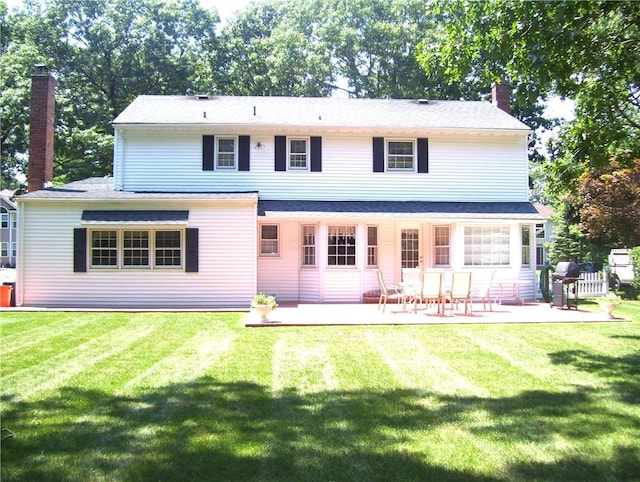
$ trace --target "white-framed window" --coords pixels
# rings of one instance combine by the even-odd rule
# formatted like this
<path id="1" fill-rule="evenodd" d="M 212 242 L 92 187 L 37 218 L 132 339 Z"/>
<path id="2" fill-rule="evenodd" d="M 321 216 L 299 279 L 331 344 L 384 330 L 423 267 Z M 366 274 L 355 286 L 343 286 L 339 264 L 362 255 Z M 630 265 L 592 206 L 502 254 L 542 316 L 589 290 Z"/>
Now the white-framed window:
<path id="1" fill-rule="evenodd" d="M 8 228 L 9 224 L 9 215 L 8 210 L 4 207 L 0 207 L 0 224 L 2 228 Z"/>
<path id="2" fill-rule="evenodd" d="M 367 263 L 368 267 L 376 267 L 378 264 L 378 226 L 367 226 Z"/>
<path id="3" fill-rule="evenodd" d="M 546 224 L 544 223 L 537 223 L 536 226 L 536 239 L 546 239 Z"/>
<path id="4" fill-rule="evenodd" d="M 276 224 L 262 224 L 260 227 L 260 256 L 279 256 L 279 226 Z"/>
<path id="5" fill-rule="evenodd" d="M 90 232 L 89 245 L 90 268 L 123 268 L 127 269 L 140 268 L 181 268 L 183 264 L 183 230 L 112 229 L 108 230 L 99 230 L 95 229 Z"/>
<path id="6" fill-rule="evenodd" d="M 149 231 L 143 230 L 137 231 L 129 230 L 125 230 L 122 235 L 123 237 L 123 267 L 148 267 L 150 264 L 150 258 Z"/>
<path id="7" fill-rule="evenodd" d="M 306 267 L 316 267 L 316 225 L 302 225 L 302 265 Z"/>
<path id="8" fill-rule="evenodd" d="M 11 223 L 12 229 L 17 229 L 17 216 L 14 214 L 10 216 L 11 220 Z"/>
<path id="9" fill-rule="evenodd" d="M 386 169 L 389 171 L 415 171 L 416 161 L 416 144 L 415 140 L 407 139 L 386 139 L 385 145 L 386 151 Z"/>
<path id="10" fill-rule="evenodd" d="M 464 245 L 465 255 L 464 262 L 465 266 L 508 266 L 510 263 L 510 245 L 509 226 L 505 225 L 498 225 L 494 226 L 464 226 Z"/>
<path id="11" fill-rule="evenodd" d="M 327 252 L 328 253 L 327 262 L 328 266 L 356 266 L 356 225 L 334 225 L 328 227 Z"/>
<path id="12" fill-rule="evenodd" d="M 434 252 L 435 256 L 434 261 L 434 266 L 450 266 L 450 226 L 434 226 Z"/>
<path id="13" fill-rule="evenodd" d="M 182 235 L 181 231 L 163 231 L 155 231 L 155 263 L 156 267 L 180 267 L 182 264 Z"/>
<path id="14" fill-rule="evenodd" d="M 1 242 L 0 245 L 0 256 L 4 257 L 8 257 L 9 253 L 9 243 L 7 242 Z"/>
<path id="15" fill-rule="evenodd" d="M 303 137 L 290 137 L 288 140 L 288 168 L 291 170 L 309 170 L 309 161 L 310 157 L 309 152 L 309 147 L 310 143 L 309 138 Z"/>
<path id="16" fill-rule="evenodd" d="M 90 266 L 93 268 L 99 268 L 103 267 L 110 268 L 118 268 L 118 230 L 92 230 L 90 238 Z"/>
<path id="17" fill-rule="evenodd" d="M 14 258 L 18 257 L 17 256 L 17 244 L 16 242 L 12 242 L 11 249 L 11 256 Z"/>
<path id="18" fill-rule="evenodd" d="M 235 170 L 237 167 L 238 151 L 237 147 L 238 145 L 237 138 L 232 136 L 216 136 L 215 139 L 216 146 L 215 151 L 215 155 L 216 169 L 225 170 Z"/>
<path id="19" fill-rule="evenodd" d="M 521 249 L 522 260 L 521 261 L 523 266 L 530 266 L 531 262 L 531 228 L 527 225 L 522 225 L 521 228 L 521 240 L 522 250 Z"/>

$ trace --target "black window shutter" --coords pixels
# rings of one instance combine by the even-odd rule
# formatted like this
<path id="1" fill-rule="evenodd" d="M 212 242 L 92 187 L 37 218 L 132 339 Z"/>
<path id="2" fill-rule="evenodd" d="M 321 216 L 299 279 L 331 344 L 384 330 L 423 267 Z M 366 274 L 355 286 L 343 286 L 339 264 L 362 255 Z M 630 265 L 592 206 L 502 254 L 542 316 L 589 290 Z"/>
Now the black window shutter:
<path id="1" fill-rule="evenodd" d="M 373 137 L 373 172 L 384 172 L 384 149 L 385 151 L 384 142 L 384 138 L 380 137 Z"/>
<path id="2" fill-rule="evenodd" d="M 275 171 L 286 171 L 287 166 L 286 157 L 287 149 L 287 145 L 286 136 L 275 136 Z"/>
<path id="3" fill-rule="evenodd" d="M 215 141 L 215 137 L 211 135 L 203 135 L 203 148 L 202 167 L 203 171 L 214 171 L 214 159 Z"/>
<path id="4" fill-rule="evenodd" d="M 250 136 L 245 135 L 241 135 L 239 138 L 238 164 L 238 171 L 250 171 Z"/>
<path id="5" fill-rule="evenodd" d="M 418 173 L 429 173 L 429 163 L 428 142 L 428 138 L 417 138 L 418 164 Z"/>
<path id="6" fill-rule="evenodd" d="M 311 157 L 311 172 L 322 172 L 322 137 L 310 137 Z"/>
<path id="7" fill-rule="evenodd" d="M 87 272 L 87 228 L 74 228 L 74 236 L 73 259 L 73 272 Z"/>
<path id="8" fill-rule="evenodd" d="M 185 242 L 186 246 L 185 255 L 185 272 L 198 272 L 199 244 L 199 228 L 186 228 L 185 235 Z"/>

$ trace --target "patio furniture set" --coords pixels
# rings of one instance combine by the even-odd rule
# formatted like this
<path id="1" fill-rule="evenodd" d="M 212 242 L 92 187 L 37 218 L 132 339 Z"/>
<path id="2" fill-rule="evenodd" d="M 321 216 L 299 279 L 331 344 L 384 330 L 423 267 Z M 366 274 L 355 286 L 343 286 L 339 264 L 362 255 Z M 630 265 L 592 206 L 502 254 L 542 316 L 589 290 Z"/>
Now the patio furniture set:
<path id="1" fill-rule="evenodd" d="M 422 305 L 424 310 L 435 308 L 438 315 L 444 315 L 448 305 L 452 315 L 454 307 L 458 308 L 461 303 L 464 309 L 464 314 L 472 314 L 472 297 L 474 296 L 481 299 L 485 311 L 489 303 L 489 310 L 492 310 L 490 288 L 493 277 L 493 272 L 474 289 L 472 282 L 472 272 L 466 271 L 454 271 L 450 279 L 446 279 L 443 271 L 422 271 L 418 268 L 402 268 L 402 281 L 396 285 L 387 285 L 381 271 L 377 270 L 380 293 L 378 308 L 384 312 L 388 301 L 395 301 L 402 304 L 403 311 L 407 311 L 407 305 L 412 305 L 415 314 Z"/>

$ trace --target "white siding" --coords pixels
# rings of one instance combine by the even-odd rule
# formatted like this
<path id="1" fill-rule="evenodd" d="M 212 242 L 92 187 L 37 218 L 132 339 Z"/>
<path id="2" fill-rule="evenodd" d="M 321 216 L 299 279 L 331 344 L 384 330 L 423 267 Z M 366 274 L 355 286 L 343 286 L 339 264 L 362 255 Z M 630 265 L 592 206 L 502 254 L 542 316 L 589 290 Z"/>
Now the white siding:
<path id="1" fill-rule="evenodd" d="M 300 268 L 300 254 L 299 236 L 302 224 L 311 224 L 314 220 L 290 221 L 269 219 L 268 223 L 278 224 L 281 228 L 282 256 L 258 259 L 258 290 L 277 295 L 279 301 L 324 302 L 360 302 L 364 292 L 379 288 L 374 268 L 366 266 L 366 226 L 378 225 L 378 264 L 388 285 L 398 284 L 401 277 L 399 242 L 400 228 L 414 226 L 420 229 L 422 240 L 423 269 L 433 269 L 433 226 L 443 222 L 416 222 L 412 224 L 378 220 L 361 219 L 349 221 L 358 226 L 358 265 L 354 267 L 328 267 L 326 261 L 326 228 L 335 221 L 324 221 L 317 223 L 317 268 Z M 512 262 L 510 266 L 498 267 L 485 266 L 471 268 L 464 266 L 464 247 L 463 226 L 470 221 L 460 222 L 451 222 L 451 266 L 444 269 L 446 279 L 450 282 L 453 271 L 472 271 L 477 284 L 481 285 L 489 274 L 494 271 L 493 297 L 501 295 L 506 299 L 513 300 L 512 287 L 515 280 L 520 280 L 520 296 L 527 300 L 534 299 L 537 287 L 535 268 L 520 267 L 521 248 L 519 235 L 520 223 L 502 220 L 502 224 L 509 224 L 512 232 L 511 256 Z"/>
<path id="2" fill-rule="evenodd" d="M 274 172 L 274 136 L 282 133 L 275 132 L 251 137 L 251 172 L 202 171 L 202 132 L 179 130 L 167 131 L 157 130 L 153 131 L 137 130 L 128 132 L 118 140 L 122 143 L 122 165 L 115 172 L 122 170 L 124 178 L 123 188 L 128 191 L 259 191 L 262 199 L 359 200 L 493 201 L 528 201 L 528 168 L 525 135 L 477 136 L 429 135 L 429 174 L 401 173 L 374 173 L 372 167 L 372 136 L 323 135 L 322 172 Z M 258 141 L 266 147 L 258 150 L 253 148 Z M 426 137 L 425 133 L 413 133 L 412 137 Z"/>
<path id="3" fill-rule="evenodd" d="M 248 307 L 256 288 L 255 206 L 236 204 L 207 204 L 163 203 L 161 208 L 156 205 L 135 205 L 137 209 L 189 209 L 189 227 L 199 228 L 199 272 L 193 273 L 170 269 L 138 269 L 90 270 L 83 273 L 73 273 L 73 229 L 81 227 L 80 221 L 83 209 L 131 209 L 131 205 L 119 206 L 105 203 L 79 204 L 54 202 L 43 203 L 31 202 L 23 204 L 22 214 L 25 228 L 21 245 L 18 286 L 20 303 L 25 306 L 108 307 L 182 307 L 189 308 L 227 306 Z"/>

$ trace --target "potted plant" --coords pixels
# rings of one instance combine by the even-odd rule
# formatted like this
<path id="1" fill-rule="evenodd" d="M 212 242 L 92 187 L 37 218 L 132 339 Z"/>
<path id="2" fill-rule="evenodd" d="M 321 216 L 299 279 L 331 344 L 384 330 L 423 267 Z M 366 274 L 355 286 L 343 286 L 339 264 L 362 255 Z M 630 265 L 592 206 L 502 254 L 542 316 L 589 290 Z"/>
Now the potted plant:
<path id="1" fill-rule="evenodd" d="M 267 295 L 263 293 L 258 293 L 260 294 L 255 295 L 252 301 L 251 305 L 254 310 L 260 315 L 262 321 L 266 321 L 268 316 L 271 311 L 277 308 L 277 304 L 275 296 Z"/>
<path id="2" fill-rule="evenodd" d="M 596 300 L 602 310 L 607 314 L 609 318 L 614 319 L 613 312 L 616 308 L 621 302 L 621 298 L 612 292 L 604 296 L 601 297 Z"/>

